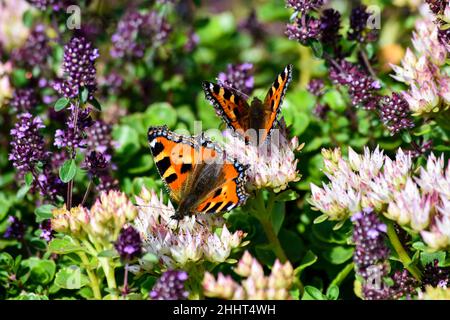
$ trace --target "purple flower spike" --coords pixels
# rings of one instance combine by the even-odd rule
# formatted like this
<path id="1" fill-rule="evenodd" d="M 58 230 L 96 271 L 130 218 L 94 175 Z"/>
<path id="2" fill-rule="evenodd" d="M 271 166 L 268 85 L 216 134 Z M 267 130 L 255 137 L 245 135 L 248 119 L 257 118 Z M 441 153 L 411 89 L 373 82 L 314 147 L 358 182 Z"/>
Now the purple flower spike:
<path id="1" fill-rule="evenodd" d="M 188 274 L 184 271 L 169 270 L 162 274 L 162 275 L 154 286 L 150 294 L 151 299 L 156 300 L 186 300 L 189 294 L 185 287 L 185 283 L 188 278 Z"/>

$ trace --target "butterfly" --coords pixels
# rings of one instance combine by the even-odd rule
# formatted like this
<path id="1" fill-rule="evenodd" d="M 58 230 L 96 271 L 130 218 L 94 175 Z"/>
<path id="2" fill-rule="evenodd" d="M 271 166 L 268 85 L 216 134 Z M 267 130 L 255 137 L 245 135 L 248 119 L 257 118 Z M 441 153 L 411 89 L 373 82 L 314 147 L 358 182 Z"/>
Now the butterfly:
<path id="1" fill-rule="evenodd" d="M 246 133 L 247 130 L 252 129 L 256 130 L 255 136 L 259 133 L 259 144 L 263 143 L 277 124 L 277 119 L 281 109 L 281 105 L 288 86 L 292 78 L 292 65 L 287 65 L 283 71 L 276 78 L 268 92 L 263 102 L 255 97 L 249 106 L 247 102 L 237 91 L 218 84 L 205 81 L 203 83 L 203 87 L 206 97 L 214 107 L 218 115 L 222 117 L 228 127 L 242 135 L 248 140 L 249 136 Z"/>
<path id="2" fill-rule="evenodd" d="M 148 131 L 148 139 L 150 147 L 157 169 L 163 180 L 171 198 L 179 204 L 172 218 L 179 220 L 187 216 L 199 213 L 216 213 L 228 211 L 245 203 L 248 196 L 245 190 L 246 176 L 246 167 L 227 156 L 225 152 L 216 144 L 202 135 L 191 137 L 181 135 L 168 130 L 167 125 L 158 127 L 150 127 Z"/>

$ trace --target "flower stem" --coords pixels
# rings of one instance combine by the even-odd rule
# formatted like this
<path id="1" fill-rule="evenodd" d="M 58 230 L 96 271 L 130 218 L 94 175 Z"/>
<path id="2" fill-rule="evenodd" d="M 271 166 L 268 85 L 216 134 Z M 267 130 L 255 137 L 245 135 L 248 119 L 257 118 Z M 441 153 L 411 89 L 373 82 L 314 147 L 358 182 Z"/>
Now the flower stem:
<path id="1" fill-rule="evenodd" d="M 124 269 L 125 269 L 124 276 L 124 282 L 122 290 L 122 295 L 125 296 L 129 293 L 128 284 L 128 263 L 126 263 Z"/>
<path id="2" fill-rule="evenodd" d="M 92 180 L 89 181 L 89 182 L 86 190 L 81 203 L 81 206 L 85 206 L 84 205 L 87 199 L 87 197 L 91 189 L 92 185 Z"/>
<path id="3" fill-rule="evenodd" d="M 354 263 L 352 262 L 348 264 L 336 275 L 336 276 L 332 281 L 329 286 L 331 287 L 333 285 L 339 286 L 346 278 L 350 272 L 354 269 Z"/>
<path id="4" fill-rule="evenodd" d="M 271 221 L 272 210 L 275 200 L 275 196 L 273 193 L 269 193 L 268 207 L 266 207 L 262 191 L 257 193 L 255 207 L 253 211 L 253 215 L 258 219 L 261 224 L 263 228 L 270 245 L 277 258 L 283 263 L 287 262 L 287 257 L 276 234 Z"/>
<path id="5" fill-rule="evenodd" d="M 398 255 L 405 268 L 419 281 L 421 281 L 421 277 L 422 275 L 420 270 L 416 266 L 412 264 L 412 261 L 408 254 L 403 247 L 402 243 L 399 239 L 394 227 L 393 223 L 391 221 L 387 221 L 387 234 L 391 244 Z"/>
<path id="6" fill-rule="evenodd" d="M 94 296 L 95 299 L 99 300 L 103 299 L 102 298 L 100 290 L 99 283 L 98 279 L 96 275 L 89 267 L 89 260 L 87 256 L 84 252 L 80 251 L 82 252 L 78 252 L 78 255 L 82 261 L 84 265 L 90 281 L 90 286 L 93 292 Z"/>
<path id="7" fill-rule="evenodd" d="M 113 290 L 117 289 L 117 285 L 116 283 L 114 269 L 110 264 L 108 258 L 99 258 L 99 261 L 101 265 L 105 275 L 107 281 L 108 287 L 108 288 Z M 112 299 L 116 299 L 118 298 L 116 294 L 111 292 L 110 294 Z"/>
<path id="8" fill-rule="evenodd" d="M 67 207 L 66 205 L 67 210 L 70 210 L 72 206 L 73 186 L 73 179 L 68 182 L 67 189 Z M 77 102 L 74 106 L 74 116 L 73 125 L 74 135 L 76 135 L 77 131 L 78 114 L 79 110 L 79 102 Z M 70 155 L 70 159 L 75 159 L 76 155 L 76 148 L 74 147 L 73 146 Z"/>

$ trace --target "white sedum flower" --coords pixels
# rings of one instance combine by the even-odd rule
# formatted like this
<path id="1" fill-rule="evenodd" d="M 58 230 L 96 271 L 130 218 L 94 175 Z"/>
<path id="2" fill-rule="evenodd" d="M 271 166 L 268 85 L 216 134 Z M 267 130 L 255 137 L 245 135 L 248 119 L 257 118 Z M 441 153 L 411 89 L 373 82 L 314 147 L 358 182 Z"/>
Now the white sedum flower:
<path id="1" fill-rule="evenodd" d="M 164 204 L 162 195 L 158 196 L 155 192 L 143 188 L 139 197 L 135 197 L 138 210 L 138 216 L 134 222 L 136 228 L 139 232 L 143 240 L 143 252 L 155 255 L 161 268 L 166 269 L 182 268 L 191 263 L 199 263 L 205 260 L 214 263 L 221 263 L 227 261 L 233 249 L 245 245 L 242 241 L 246 234 L 241 231 L 231 233 L 226 226 L 222 218 L 215 218 L 209 215 L 203 214 L 184 218 L 179 221 L 170 218 L 174 215 L 175 210 L 171 203 Z M 141 259 L 140 264 L 143 270 L 152 269 L 153 265 Z"/>
<path id="2" fill-rule="evenodd" d="M 244 140 L 239 137 L 235 137 L 227 130 L 224 135 L 227 140 L 226 147 L 226 151 L 230 156 L 235 158 L 241 163 L 248 166 L 247 172 L 248 180 L 247 186 L 249 190 L 256 189 L 269 188 L 277 192 L 285 190 L 290 182 L 295 182 L 300 180 L 301 176 L 297 170 L 298 161 L 295 156 L 295 151 L 299 151 L 304 145 L 299 145 L 298 137 L 295 137 L 290 140 L 287 139 L 287 133 L 282 129 L 274 129 L 270 138 L 260 146 L 253 144 L 246 144 Z"/>

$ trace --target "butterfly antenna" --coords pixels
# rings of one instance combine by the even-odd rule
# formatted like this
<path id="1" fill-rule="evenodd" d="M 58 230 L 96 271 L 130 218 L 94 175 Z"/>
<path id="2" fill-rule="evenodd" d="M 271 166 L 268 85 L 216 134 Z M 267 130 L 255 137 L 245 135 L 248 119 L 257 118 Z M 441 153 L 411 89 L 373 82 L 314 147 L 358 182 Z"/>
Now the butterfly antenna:
<path id="1" fill-rule="evenodd" d="M 197 218 L 196 221 L 196 222 L 203 227 L 205 227 L 205 225 L 201 223 Z"/>
<path id="2" fill-rule="evenodd" d="M 250 96 L 241 91 L 229 84 L 227 84 L 219 80 L 219 78 L 216 78 L 216 81 L 221 85 L 225 87 L 234 91 L 239 94 L 239 95 L 247 100 L 251 97 Z"/>
<path id="3" fill-rule="evenodd" d="M 145 207 L 158 209 L 168 211 L 172 211 L 172 210 L 166 207 L 163 207 L 151 205 L 146 205 L 134 204 L 134 206 L 139 207 Z"/>

